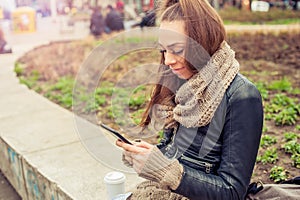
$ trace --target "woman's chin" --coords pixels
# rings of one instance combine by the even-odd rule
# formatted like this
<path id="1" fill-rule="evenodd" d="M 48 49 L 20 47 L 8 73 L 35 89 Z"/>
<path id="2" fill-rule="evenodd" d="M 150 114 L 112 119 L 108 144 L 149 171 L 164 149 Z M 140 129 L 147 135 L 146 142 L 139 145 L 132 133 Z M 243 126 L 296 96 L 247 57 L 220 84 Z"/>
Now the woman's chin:
<path id="1" fill-rule="evenodd" d="M 190 78 L 191 76 L 186 74 L 178 73 L 177 71 L 177 73 L 172 70 L 173 72 L 178 78 L 186 80 Z"/>

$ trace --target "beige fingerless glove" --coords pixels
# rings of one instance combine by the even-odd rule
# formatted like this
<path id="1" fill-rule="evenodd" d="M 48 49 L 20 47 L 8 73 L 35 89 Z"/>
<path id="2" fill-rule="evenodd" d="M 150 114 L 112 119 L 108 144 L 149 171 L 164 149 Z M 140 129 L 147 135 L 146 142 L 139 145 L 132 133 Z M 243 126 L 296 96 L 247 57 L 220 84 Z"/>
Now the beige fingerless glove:
<path id="1" fill-rule="evenodd" d="M 183 172 L 183 166 L 179 163 L 177 159 L 171 160 L 165 157 L 160 150 L 156 147 L 154 147 L 147 160 L 139 175 L 140 176 L 149 180 L 155 181 L 160 183 L 161 186 L 167 189 L 169 189 L 176 190 L 179 185 L 180 184 Z"/>

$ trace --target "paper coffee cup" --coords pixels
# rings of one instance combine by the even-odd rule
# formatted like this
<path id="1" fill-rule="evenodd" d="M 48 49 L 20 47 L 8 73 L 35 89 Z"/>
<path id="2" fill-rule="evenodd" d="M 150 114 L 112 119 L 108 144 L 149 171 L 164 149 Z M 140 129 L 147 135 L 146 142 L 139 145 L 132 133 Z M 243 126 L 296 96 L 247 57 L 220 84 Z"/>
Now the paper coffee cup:
<path id="1" fill-rule="evenodd" d="M 116 196 L 125 192 L 125 180 L 126 178 L 124 174 L 120 172 L 114 171 L 106 174 L 104 178 L 104 181 L 106 185 L 107 195 L 108 193 L 108 199 L 111 200 Z"/>

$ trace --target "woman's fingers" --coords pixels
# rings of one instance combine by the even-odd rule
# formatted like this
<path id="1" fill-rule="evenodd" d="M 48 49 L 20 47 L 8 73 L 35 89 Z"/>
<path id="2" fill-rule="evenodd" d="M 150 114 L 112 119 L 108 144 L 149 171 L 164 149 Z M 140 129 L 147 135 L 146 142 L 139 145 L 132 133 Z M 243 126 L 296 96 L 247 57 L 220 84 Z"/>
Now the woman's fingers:
<path id="1" fill-rule="evenodd" d="M 139 142 L 135 143 L 135 145 L 142 148 L 151 149 L 153 148 L 153 145 L 148 143 L 144 141 Z"/>
<path id="2" fill-rule="evenodd" d="M 122 146 L 124 142 L 122 142 L 122 141 L 118 139 L 117 141 L 116 139 L 116 145 L 120 147 L 122 147 Z"/>
<path id="3" fill-rule="evenodd" d="M 145 164 L 146 160 L 147 162 L 148 157 L 154 147 L 155 146 L 143 141 L 139 142 L 134 142 L 134 145 L 131 145 L 118 140 L 116 143 L 116 145 L 124 149 L 123 155 L 124 153 L 124 159 L 126 159 L 132 166 L 137 173 L 140 173 Z"/>
<path id="4" fill-rule="evenodd" d="M 134 145 L 131 145 L 123 142 L 119 140 L 117 140 L 116 143 L 116 145 L 122 148 L 126 151 L 129 151 L 133 153 L 142 153 L 146 150 L 154 148 L 152 147 L 154 146 L 148 143 L 144 142 L 143 141 L 134 143 Z"/>
<path id="5" fill-rule="evenodd" d="M 132 145 L 125 143 L 121 141 L 117 141 L 116 144 L 118 146 L 122 148 L 126 151 L 128 151 L 134 153 L 138 153 L 142 152 L 142 148 Z"/>

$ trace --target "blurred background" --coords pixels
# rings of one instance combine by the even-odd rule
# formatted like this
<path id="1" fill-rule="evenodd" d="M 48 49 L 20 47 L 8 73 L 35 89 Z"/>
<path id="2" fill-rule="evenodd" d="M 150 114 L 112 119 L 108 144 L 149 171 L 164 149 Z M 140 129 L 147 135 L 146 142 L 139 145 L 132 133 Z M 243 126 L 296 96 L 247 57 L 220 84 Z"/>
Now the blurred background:
<path id="1" fill-rule="evenodd" d="M 36 27 L 36 19 L 50 17 L 57 21 L 57 17 L 65 16 L 69 17 L 68 23 L 71 24 L 76 21 L 88 21 L 92 12 L 92 9 L 99 5 L 104 9 L 107 5 L 118 6 L 117 1 L 105 0 L 0 0 L 0 21 L 3 29 L 9 28 L 15 32 L 23 31 L 35 31 Z M 277 9 L 295 11 L 300 10 L 300 0 L 267 0 L 263 1 L 249 0 L 209 0 L 212 6 L 218 10 L 222 11 L 231 8 L 231 11 L 227 13 L 233 17 L 235 13 L 242 10 L 253 11 L 251 12 L 259 11 L 268 12 L 272 9 L 276 8 Z M 154 9 L 158 1 L 152 0 L 123 0 L 121 11 L 125 21 L 133 20 L 138 21 L 148 11 Z M 243 15 L 239 14 L 238 16 L 243 19 Z M 237 11 L 232 12 L 232 8 Z"/>

